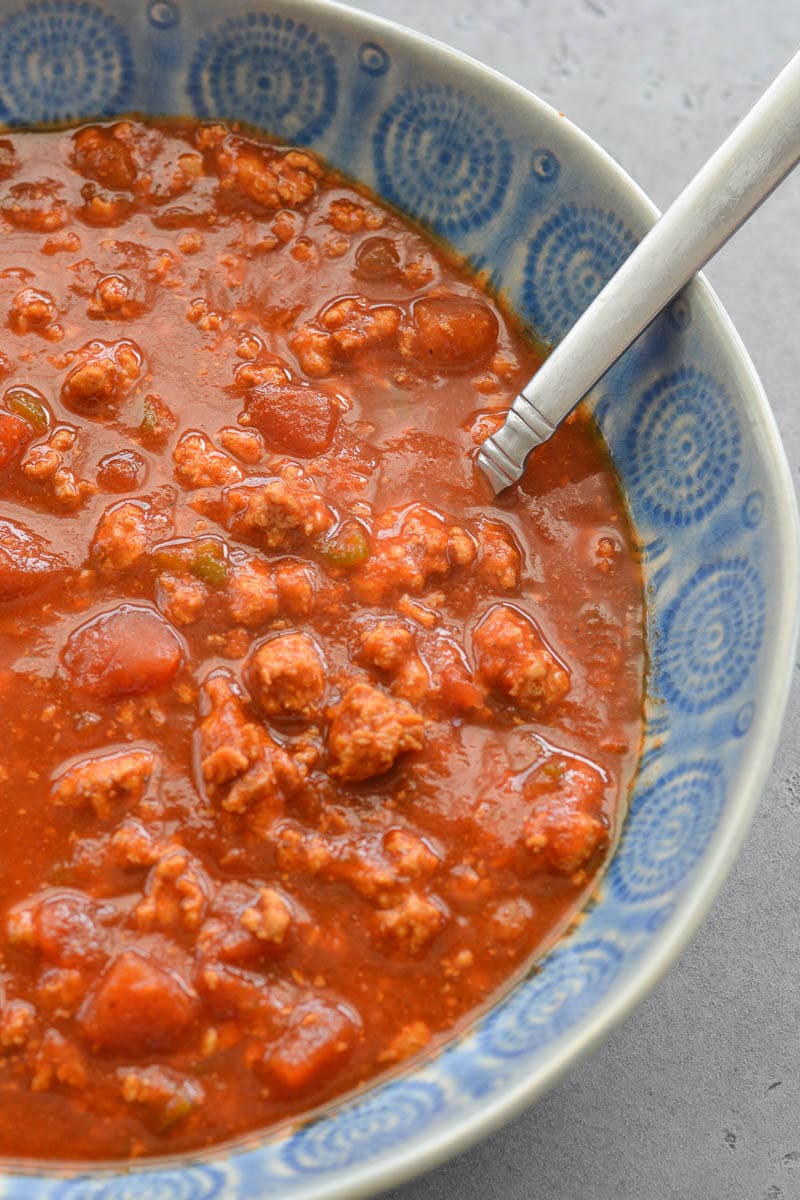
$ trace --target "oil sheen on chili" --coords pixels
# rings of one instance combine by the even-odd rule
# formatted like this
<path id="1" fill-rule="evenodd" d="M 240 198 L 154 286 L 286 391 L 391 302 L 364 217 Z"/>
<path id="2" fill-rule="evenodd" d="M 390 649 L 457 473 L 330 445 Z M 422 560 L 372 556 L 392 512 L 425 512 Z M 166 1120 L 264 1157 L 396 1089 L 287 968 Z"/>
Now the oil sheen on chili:
<path id="1" fill-rule="evenodd" d="M 587 415 L 579 413 L 541 450 L 515 493 L 494 501 L 475 468 L 475 451 L 537 364 L 537 353 L 479 285 L 412 226 L 308 155 L 221 125 L 127 121 L 56 132 L 24 132 L 0 138 L 0 816 L 0 1156 L 78 1161 L 153 1155 L 206 1146 L 295 1117 L 427 1051 L 458 1029 L 576 915 L 614 838 L 638 752 L 642 720 L 643 594 L 637 551 L 616 477 Z"/>

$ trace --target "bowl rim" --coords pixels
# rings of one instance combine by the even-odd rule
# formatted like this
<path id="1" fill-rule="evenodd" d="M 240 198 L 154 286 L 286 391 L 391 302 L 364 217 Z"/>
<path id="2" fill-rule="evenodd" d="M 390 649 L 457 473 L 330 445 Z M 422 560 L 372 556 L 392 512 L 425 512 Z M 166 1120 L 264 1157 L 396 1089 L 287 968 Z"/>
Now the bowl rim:
<path id="1" fill-rule="evenodd" d="M 400 1145 L 360 1163 L 334 1169 L 326 1178 L 306 1179 L 297 1200 L 361 1200 L 418 1177 L 490 1135 L 551 1089 L 599 1047 L 652 990 L 684 950 L 711 907 L 731 869 L 754 817 L 779 741 L 791 685 L 800 626 L 800 518 L 792 476 L 772 409 L 745 345 L 709 282 L 701 272 L 690 285 L 701 299 L 706 315 L 738 364 L 752 418 L 761 438 L 761 453 L 771 469 L 775 495 L 783 502 L 776 506 L 775 538 L 780 547 L 777 613 L 763 671 L 771 686 L 765 704 L 759 705 L 749 734 L 754 748 L 731 785 L 717 830 L 682 898 L 649 943 L 623 985 L 600 1000 L 570 1037 L 562 1041 L 531 1077 L 518 1081 L 508 1090 L 486 1098 L 479 1110 L 451 1116 L 448 1127 L 432 1135 L 419 1134 L 409 1146 Z M 564 114 L 519 83 L 469 55 L 407 25 L 337 0 L 290 0 L 295 18 L 323 14 L 332 15 L 359 37 L 383 35 L 421 46 L 482 87 L 489 81 L 502 98 L 567 129 L 572 142 L 604 166 L 628 195 L 637 216 L 648 228 L 662 214 L 642 188 L 605 149 Z M 239 1143 L 211 1147 L 201 1155 L 187 1153 L 126 1165 L 124 1173 L 139 1175 L 179 1171 L 184 1167 L 221 1164 L 285 1139 L 292 1131 L 279 1130 Z M 0 1164 L 0 1182 L 24 1175 L 42 1180 L 102 1178 L 121 1174 L 120 1166 L 98 1165 Z M 336 1102 L 336 1107 L 347 1108 L 381 1085 L 380 1079 Z M 254 6 L 265 7 L 267 0 L 254 0 Z"/>

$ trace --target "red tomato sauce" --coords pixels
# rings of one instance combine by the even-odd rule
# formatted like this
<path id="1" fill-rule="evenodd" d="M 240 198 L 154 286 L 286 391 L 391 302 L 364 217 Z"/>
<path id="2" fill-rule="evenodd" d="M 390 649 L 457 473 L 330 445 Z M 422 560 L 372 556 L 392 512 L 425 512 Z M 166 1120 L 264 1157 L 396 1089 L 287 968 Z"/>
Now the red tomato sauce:
<path id="1" fill-rule="evenodd" d="M 580 411 L 535 456 L 519 489 L 493 501 L 474 464 L 477 449 L 541 357 L 487 292 L 417 229 L 302 151 L 273 146 L 236 129 L 185 122 L 127 122 L 56 132 L 22 132 L 0 139 L 0 315 L 0 803 L 4 850 L 0 867 L 0 1155 L 53 1160 L 117 1159 L 198 1149 L 294 1118 L 434 1048 L 489 1002 L 580 911 L 615 838 L 638 753 L 642 725 L 643 597 L 639 558 L 617 479 L 589 417 Z"/>

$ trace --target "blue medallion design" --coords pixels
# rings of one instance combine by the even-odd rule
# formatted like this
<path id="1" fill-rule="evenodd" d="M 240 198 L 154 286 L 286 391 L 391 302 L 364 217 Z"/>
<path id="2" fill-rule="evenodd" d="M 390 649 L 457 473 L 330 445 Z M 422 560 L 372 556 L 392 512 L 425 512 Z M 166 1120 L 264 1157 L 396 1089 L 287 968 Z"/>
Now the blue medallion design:
<path id="1" fill-rule="evenodd" d="M 139 1170 L 126 1174 L 94 1178 L 90 1175 L 81 1175 L 45 1186 L 35 1178 L 17 1177 L 8 1189 L 1 1192 L 4 1200 L 68 1200 L 123 1200 L 210 1200 L 227 1194 L 227 1185 L 230 1181 L 229 1172 L 221 1165 L 195 1165 L 190 1169 L 181 1171 L 169 1170 Z"/>
<path id="2" fill-rule="evenodd" d="M 725 777 L 720 761 L 702 761 L 672 769 L 641 793 L 624 826 L 621 851 L 612 862 L 609 878 L 614 892 L 627 903 L 640 903 L 663 899 L 686 877 L 702 856 L 715 830 L 725 799 Z"/>
<path id="3" fill-rule="evenodd" d="M 387 198 L 441 234 L 450 237 L 477 229 L 499 214 L 508 190 L 513 160 L 510 143 L 489 110 L 449 83 L 431 83 L 401 92 L 379 118 L 372 144 L 379 191 Z"/>
<path id="4" fill-rule="evenodd" d="M 633 496 L 637 515 L 645 512 L 656 521 L 675 526 L 694 524 L 712 513 L 734 485 L 741 460 L 741 438 L 738 422 L 729 398 L 715 379 L 690 364 L 661 377 L 645 391 L 634 408 L 621 454 L 627 485 Z"/>
<path id="5" fill-rule="evenodd" d="M 328 44 L 303 22 L 287 17 L 263 13 L 251 13 L 222 22 L 201 38 L 195 50 L 189 70 L 188 90 L 195 113 L 204 117 L 220 117 L 245 121 L 285 140 L 312 143 L 326 131 L 336 113 L 338 92 L 338 71 L 336 61 Z"/>
<path id="6" fill-rule="evenodd" d="M 445 1102 L 441 1089 L 434 1083 L 421 1080 L 391 1083 L 359 1103 L 345 1109 L 327 1120 L 312 1123 L 299 1131 L 287 1145 L 284 1154 L 286 1161 L 302 1172 L 322 1172 L 351 1165 L 372 1156 L 378 1148 L 385 1150 L 421 1132 L 441 1112 Z"/>
<path id="7" fill-rule="evenodd" d="M 483 1049 L 503 1058 L 523 1055 L 552 1040 L 578 1021 L 612 985 L 624 963 L 624 955 L 618 947 L 609 941 L 598 939 L 558 949 L 543 963 L 541 970 L 506 1002 L 489 1015 L 479 1031 L 479 1040 Z"/>
<path id="8" fill-rule="evenodd" d="M 538 335 L 551 345 L 561 339 L 635 247 L 637 240 L 613 212 L 571 203 L 563 206 L 545 221 L 531 242 L 526 259 L 523 298 L 525 312 Z"/>
<path id="9" fill-rule="evenodd" d="M 133 97 L 134 62 L 129 39 L 121 25 L 106 12 L 86 2 L 72 3 L 67 0 L 40 0 L 0 20 L 0 121 L 9 125 L 38 124 L 63 121 L 86 115 L 102 116 L 124 111 Z"/>
<path id="10" fill-rule="evenodd" d="M 763 639 L 765 620 L 763 585 L 758 574 L 745 559 L 738 558 L 703 565 L 683 587 L 679 596 L 665 612 L 657 661 L 657 682 L 667 701 L 687 713 L 699 714 L 734 695 L 744 683 L 755 664 Z"/>
<path id="11" fill-rule="evenodd" d="M 378 76 L 385 74 L 389 70 L 390 60 L 388 54 L 377 42 L 365 41 L 359 48 L 358 58 L 361 69 L 369 75 Z"/>

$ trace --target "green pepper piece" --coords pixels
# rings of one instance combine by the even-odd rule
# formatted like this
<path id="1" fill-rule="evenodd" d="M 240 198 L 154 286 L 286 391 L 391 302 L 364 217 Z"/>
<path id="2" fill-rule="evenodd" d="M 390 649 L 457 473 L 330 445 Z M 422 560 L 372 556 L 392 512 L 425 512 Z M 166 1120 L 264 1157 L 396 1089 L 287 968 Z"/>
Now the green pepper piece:
<path id="1" fill-rule="evenodd" d="M 357 521 L 350 521 L 345 523 L 331 535 L 317 544 L 317 551 L 323 562 L 332 567 L 347 569 L 353 569 L 361 565 L 369 558 L 370 550 L 368 539 L 362 526 Z"/>
<path id="2" fill-rule="evenodd" d="M 192 559 L 191 570 L 196 578 L 211 586 L 220 586 L 226 581 L 228 574 L 228 565 L 225 558 L 224 548 L 217 542 L 210 541 L 203 544 L 197 548 Z"/>
<path id="3" fill-rule="evenodd" d="M 48 430 L 50 423 L 50 414 L 43 398 L 35 390 L 24 387 L 12 387 L 5 394 L 5 407 L 11 412 L 25 420 L 34 430 L 38 434 L 43 434 Z"/>

